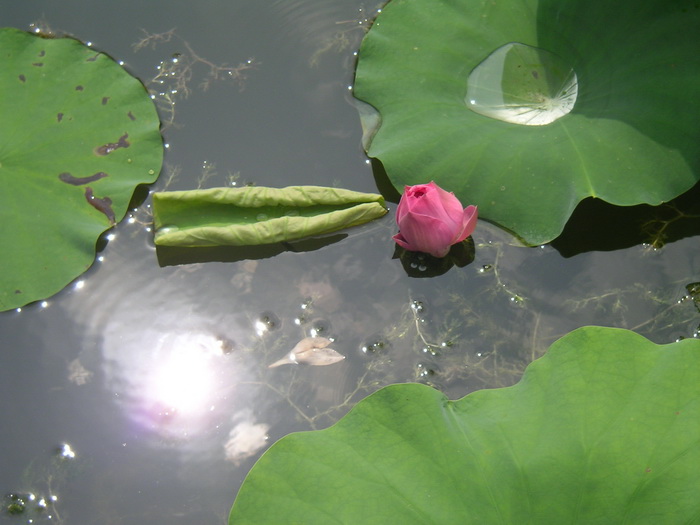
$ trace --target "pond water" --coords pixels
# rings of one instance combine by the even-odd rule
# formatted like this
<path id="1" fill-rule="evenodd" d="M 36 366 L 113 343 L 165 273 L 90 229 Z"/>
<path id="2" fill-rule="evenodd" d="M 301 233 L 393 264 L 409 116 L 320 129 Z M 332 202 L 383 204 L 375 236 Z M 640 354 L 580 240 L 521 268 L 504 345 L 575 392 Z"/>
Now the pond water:
<path id="1" fill-rule="evenodd" d="M 560 336 L 577 327 L 590 324 L 631 328 L 659 344 L 698 335 L 700 328 L 700 290 L 688 285 L 700 281 L 698 189 L 671 205 L 617 210 L 593 201 L 580 206 L 562 238 L 552 245 L 525 249 L 506 232 L 482 220 L 473 235 L 474 261 L 435 276 L 418 261 L 394 259 L 395 201 L 384 218 L 313 243 L 301 243 L 276 252 L 212 252 L 196 257 L 154 250 L 148 198 L 103 238 L 95 265 L 58 295 L 0 316 L 0 442 L 0 485 L 7 508 L 26 502 L 23 513 L 0 512 L 0 523 L 161 524 L 224 523 L 235 494 L 253 463 L 269 445 L 290 432 L 323 428 L 336 421 L 364 396 L 388 383 L 414 381 L 431 384 L 455 399 L 477 389 L 514 384 L 526 366 Z M 82 0 L 40 1 L 3 4 L 2 24 L 71 34 L 118 59 L 156 93 L 167 150 L 165 167 L 153 190 L 252 184 L 274 186 L 313 184 L 373 192 L 387 188 L 380 166 L 371 164 L 362 152 L 360 123 L 351 96 L 355 52 L 377 5 L 351 0 L 148 2 L 127 1 L 100 5 Z M 344 361 L 324 367 L 293 365 L 268 368 L 307 336 L 328 336 Z"/>

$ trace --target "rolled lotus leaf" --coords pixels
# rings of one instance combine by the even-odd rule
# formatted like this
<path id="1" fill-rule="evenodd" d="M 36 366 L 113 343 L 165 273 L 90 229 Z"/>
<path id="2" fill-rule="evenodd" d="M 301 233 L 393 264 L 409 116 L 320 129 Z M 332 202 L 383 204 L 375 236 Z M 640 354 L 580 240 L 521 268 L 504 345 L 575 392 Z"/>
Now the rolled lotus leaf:
<path id="1" fill-rule="evenodd" d="M 252 187 L 234 188 L 218 188 L 154 193 L 153 200 L 156 245 L 184 247 L 213 246 L 245 246 L 269 244 L 324 234 L 365 223 L 382 216 L 387 213 L 383 197 L 378 194 L 364 193 L 344 189 L 314 186 L 292 186 L 284 188 Z"/>

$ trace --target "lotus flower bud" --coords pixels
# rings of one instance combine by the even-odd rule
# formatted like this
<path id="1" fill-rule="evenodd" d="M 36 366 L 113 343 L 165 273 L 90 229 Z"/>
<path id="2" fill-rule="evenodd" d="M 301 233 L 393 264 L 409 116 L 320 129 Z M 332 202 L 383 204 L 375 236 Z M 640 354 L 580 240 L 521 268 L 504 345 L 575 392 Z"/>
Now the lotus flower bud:
<path id="1" fill-rule="evenodd" d="M 437 257 L 444 257 L 449 251 L 451 246 L 463 241 L 474 231 L 477 220 L 477 207 L 473 205 L 463 208 L 461 203 L 453 193 L 445 191 L 433 182 L 426 184 L 406 186 L 396 211 L 396 219 L 400 232 L 392 238 L 405 250 L 425 252 Z"/>

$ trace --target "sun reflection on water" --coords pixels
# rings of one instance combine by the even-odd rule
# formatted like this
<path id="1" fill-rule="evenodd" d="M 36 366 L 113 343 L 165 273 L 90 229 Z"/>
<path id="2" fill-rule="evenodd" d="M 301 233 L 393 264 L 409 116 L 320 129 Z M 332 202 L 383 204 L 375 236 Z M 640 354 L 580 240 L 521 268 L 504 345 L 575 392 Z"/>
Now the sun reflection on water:
<path id="1" fill-rule="evenodd" d="M 165 407 L 170 413 L 191 416 L 212 410 L 216 402 L 212 379 L 221 358 L 224 354 L 224 344 L 222 340 L 209 334 L 196 333 L 166 335 L 162 340 L 161 347 L 158 352 L 164 356 L 145 386 L 145 397 L 156 405 Z"/>

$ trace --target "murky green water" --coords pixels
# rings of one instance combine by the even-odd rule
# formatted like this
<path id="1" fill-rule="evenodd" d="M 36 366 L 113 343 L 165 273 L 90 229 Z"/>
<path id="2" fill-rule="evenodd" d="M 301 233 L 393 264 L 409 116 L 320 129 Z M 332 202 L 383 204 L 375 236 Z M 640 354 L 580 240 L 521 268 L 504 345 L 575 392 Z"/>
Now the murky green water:
<path id="1" fill-rule="evenodd" d="M 675 208 L 637 208 L 633 214 L 587 205 L 556 247 L 522 248 L 504 231 L 482 221 L 474 234 L 475 261 L 432 278 L 409 278 L 399 259 L 393 259 L 394 211 L 379 221 L 329 237 L 317 251 L 302 245 L 269 257 L 247 259 L 256 253 L 210 252 L 181 265 L 182 255 L 154 251 L 147 201 L 110 233 L 94 267 L 55 298 L 0 315 L 0 442 L 0 493 L 17 495 L 27 505 L 19 515 L 0 514 L 0 523 L 161 524 L 223 523 L 239 485 L 261 451 L 288 432 L 326 427 L 367 394 L 391 382 L 419 381 L 439 387 L 454 399 L 478 388 L 505 386 L 516 382 L 523 368 L 560 336 L 577 327 L 592 324 L 631 328 L 659 343 L 698 335 L 700 313 L 686 286 L 700 280 L 700 211 L 692 198 Z M 252 183 L 262 185 L 319 184 L 372 192 L 385 184 L 375 176 L 360 147 L 361 129 L 350 95 L 354 56 L 373 5 L 351 0 L 144 2 L 102 3 L 45 1 L 1 3 L 3 25 L 70 33 L 109 53 L 156 91 L 168 147 L 165 171 L 153 189 L 182 189 Z M 326 336 L 346 359 L 330 366 L 267 368 L 307 336 Z M 665 234 L 670 242 L 657 249 L 650 245 Z M 17 498 L 5 501 L 17 511 Z"/>

